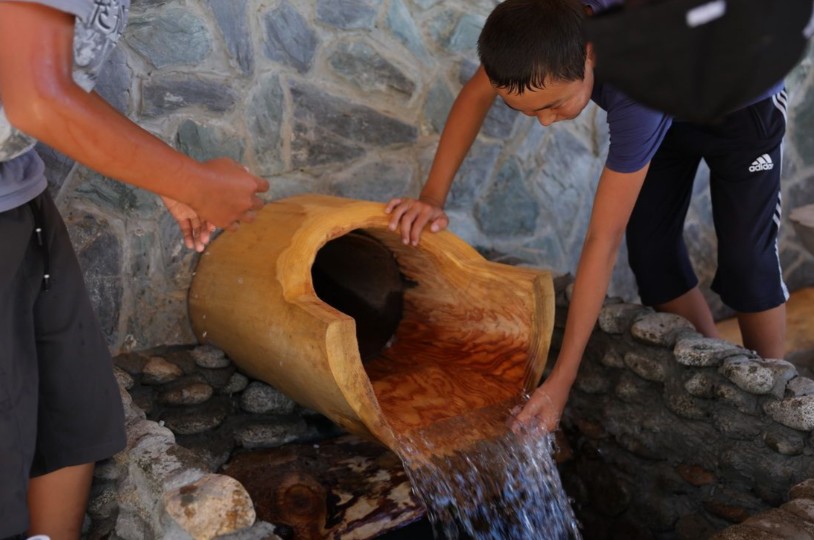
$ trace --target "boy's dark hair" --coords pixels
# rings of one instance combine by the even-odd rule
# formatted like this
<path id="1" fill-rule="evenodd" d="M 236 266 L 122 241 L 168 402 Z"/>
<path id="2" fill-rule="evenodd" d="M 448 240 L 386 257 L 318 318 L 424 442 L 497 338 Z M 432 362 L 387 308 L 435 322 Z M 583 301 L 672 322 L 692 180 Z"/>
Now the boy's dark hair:
<path id="1" fill-rule="evenodd" d="M 584 76 L 586 56 L 586 42 L 584 32 L 585 11 L 579 0 L 505 0 L 494 9 L 487 19 L 478 40 L 478 54 L 487 76 L 496 87 L 507 89 L 510 93 L 522 94 L 525 90 L 543 88 L 546 82 L 554 80 L 565 81 L 583 80 Z"/>

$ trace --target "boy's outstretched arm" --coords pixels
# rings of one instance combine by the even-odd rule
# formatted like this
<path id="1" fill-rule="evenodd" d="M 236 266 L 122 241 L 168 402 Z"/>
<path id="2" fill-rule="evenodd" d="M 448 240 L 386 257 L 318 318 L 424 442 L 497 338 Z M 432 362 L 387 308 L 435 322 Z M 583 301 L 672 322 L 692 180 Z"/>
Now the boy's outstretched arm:
<path id="1" fill-rule="evenodd" d="M 228 159 L 220 159 L 200 163 L 176 151 L 123 116 L 95 93 L 88 93 L 74 83 L 72 75 L 74 16 L 39 4 L 0 2 L 0 94 L 7 117 L 15 127 L 102 174 L 148 190 L 188 206 L 181 214 L 187 219 L 194 214 L 198 218 L 188 223 L 210 223 L 225 228 L 239 221 L 250 221 L 263 202 L 256 194 L 269 188 L 266 181 L 248 173 L 240 164 Z"/>
<path id="2" fill-rule="evenodd" d="M 418 200 L 406 198 L 394 198 L 387 205 L 385 211 L 391 215 L 390 230 L 399 230 L 404 244 L 417 245 L 422 231 L 429 223 L 431 231 L 436 232 L 448 226 L 448 219 L 443 209 L 455 175 L 479 131 L 487 114 L 495 99 L 497 94 L 481 66 L 464 86 L 453 104 L 441 135 L 430 172 Z"/>
<path id="3" fill-rule="evenodd" d="M 602 172 L 595 197 L 590 221 L 577 270 L 561 348 L 555 365 L 543 384 L 536 390 L 517 416 L 515 424 L 533 423 L 542 425 L 549 431 L 555 430 L 563 411 L 572 385 L 575 379 L 587 343 L 593 330 L 604 301 L 617 255 L 631 214 L 649 166 L 633 173 L 618 173 L 606 168 Z"/>

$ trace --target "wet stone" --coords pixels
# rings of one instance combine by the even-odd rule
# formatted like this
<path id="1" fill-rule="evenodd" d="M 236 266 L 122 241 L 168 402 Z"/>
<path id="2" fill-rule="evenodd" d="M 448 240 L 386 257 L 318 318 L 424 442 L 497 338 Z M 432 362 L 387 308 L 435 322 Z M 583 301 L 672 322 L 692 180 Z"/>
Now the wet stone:
<path id="1" fill-rule="evenodd" d="M 635 338 L 644 343 L 668 347 L 672 347 L 675 343 L 677 333 L 681 330 L 694 330 L 694 326 L 687 320 L 677 315 L 669 313 L 652 313 L 633 323 L 631 329 L 631 333 Z"/>
<path id="2" fill-rule="evenodd" d="M 225 386 L 219 389 L 220 394 L 221 393 L 230 395 L 236 393 L 241 392 L 249 385 L 249 379 L 244 375 L 238 372 L 234 372 L 230 377 Z"/>
<path id="3" fill-rule="evenodd" d="M 598 322 L 601 329 L 605 332 L 611 334 L 622 334 L 626 332 L 634 321 L 643 316 L 653 311 L 640 305 L 620 303 L 604 306 L 600 312 Z"/>
<path id="4" fill-rule="evenodd" d="M 753 394 L 762 395 L 771 393 L 777 397 L 782 397 L 786 382 L 796 375 L 796 370 L 792 364 L 784 361 L 765 361 L 744 356 L 734 356 L 726 359 L 718 371 L 742 389 Z"/>
<path id="5" fill-rule="evenodd" d="M 802 396 L 776 401 L 767 402 L 764 406 L 764 410 L 774 420 L 788 427 L 803 431 L 811 431 L 814 427 L 814 396 Z"/>
<path id="6" fill-rule="evenodd" d="M 623 356 L 617 351 L 610 350 L 604 354 L 600 361 L 602 365 L 607 367 L 621 369 L 626 367 Z"/>
<path id="7" fill-rule="evenodd" d="M 727 407 L 720 407 L 712 412 L 713 425 L 724 435 L 733 439 L 750 441 L 758 437 L 761 431 L 761 425 L 755 423 L 754 418 Z"/>
<path id="8" fill-rule="evenodd" d="M 760 511 L 763 507 L 760 501 L 753 496 L 734 490 L 727 488 L 714 491 L 708 498 L 703 501 L 703 507 L 711 514 L 732 523 L 740 523 L 744 521 L 754 514 Z"/>
<path id="9" fill-rule="evenodd" d="M 154 356 L 149 358 L 143 369 L 143 374 L 142 383 L 149 384 L 158 385 L 167 383 L 174 380 L 183 375 L 183 371 L 176 365 L 159 356 Z"/>
<path id="10" fill-rule="evenodd" d="M 227 416 L 229 411 L 228 406 L 220 402 L 210 401 L 202 406 L 191 409 L 175 409 L 166 411 L 161 415 L 161 419 L 167 427 L 173 432 L 182 435 L 192 435 L 209 431 L 221 425 Z"/>
<path id="11" fill-rule="evenodd" d="M 733 406 L 741 412 L 753 415 L 757 413 L 757 401 L 754 396 L 737 388 L 736 386 L 726 383 L 714 387 L 714 397 L 725 403 Z"/>
<path id="12" fill-rule="evenodd" d="M 250 383 L 244 391 L 241 397 L 241 408 L 247 412 L 259 414 L 289 414 L 295 409 L 296 405 L 290 398 L 276 389 L 266 384 L 256 381 Z"/>
<path id="13" fill-rule="evenodd" d="M 647 389 L 648 383 L 640 378 L 628 373 L 624 373 L 620 378 L 614 389 L 614 393 L 623 401 L 628 402 L 636 402 L 641 400 L 641 398 L 648 395 Z"/>
<path id="14" fill-rule="evenodd" d="M 771 449 L 780 454 L 790 456 L 794 456 L 802 454 L 805 448 L 805 442 L 802 435 L 792 430 L 784 429 L 779 426 L 771 426 L 762 436 L 764 443 Z"/>
<path id="15" fill-rule="evenodd" d="M 213 387 L 206 383 L 197 381 L 190 381 L 165 390 L 159 394 L 158 401 L 163 404 L 174 405 L 197 405 L 206 402 L 213 394 Z"/>
<path id="16" fill-rule="evenodd" d="M 807 499 L 796 499 L 780 506 L 781 509 L 794 515 L 799 518 L 814 524 L 814 501 Z"/>
<path id="17" fill-rule="evenodd" d="M 714 397 L 714 390 L 719 379 L 715 374 L 703 373 L 693 373 L 685 382 L 683 387 L 689 394 L 696 397 L 708 399 Z"/>
<path id="18" fill-rule="evenodd" d="M 256 516 L 250 496 L 238 481 L 225 475 L 208 474 L 195 482 L 181 487 L 164 495 L 165 508 L 169 517 L 179 524 L 182 530 L 187 532 L 194 538 L 213 538 L 220 535 L 236 532 L 250 526 L 255 522 Z"/>
<path id="19" fill-rule="evenodd" d="M 814 395 L 814 381 L 807 377 L 798 376 L 790 380 L 787 385 L 787 389 L 793 397 L 797 397 Z"/>
<path id="20" fill-rule="evenodd" d="M 134 386 L 135 382 L 132 376 L 124 370 L 114 365 L 114 376 L 119 386 L 127 390 L 129 390 Z"/>
<path id="21" fill-rule="evenodd" d="M 575 381 L 575 385 L 578 390 L 588 394 L 602 394 L 607 392 L 610 387 L 611 382 L 602 370 L 586 364 Z"/>
<path id="22" fill-rule="evenodd" d="M 674 349 L 674 355 L 679 363 L 686 366 L 701 367 L 715 367 L 719 366 L 724 358 L 743 352 L 743 349 L 733 344 L 723 340 L 703 337 L 689 337 L 678 340 Z"/>
<path id="23" fill-rule="evenodd" d="M 114 514 L 118 507 L 117 496 L 117 492 L 115 484 L 106 484 L 106 485 L 95 487 L 87 506 L 87 512 L 91 518 L 98 520 L 105 519 Z"/>
<path id="24" fill-rule="evenodd" d="M 684 418 L 698 420 L 706 419 L 709 415 L 706 404 L 701 400 L 683 392 L 680 386 L 676 388 L 671 386 L 664 394 L 665 404 L 669 410 L 678 416 Z"/>
<path id="25" fill-rule="evenodd" d="M 705 485 L 713 485 L 718 481 L 717 476 L 712 472 L 699 465 L 694 464 L 690 465 L 686 464 L 679 464 L 675 470 L 687 483 L 697 487 Z"/>
<path id="26" fill-rule="evenodd" d="M 229 366 L 231 362 L 225 355 L 225 353 L 221 350 L 211 346 L 200 346 L 192 350 L 191 354 L 196 364 L 200 367 L 214 369 L 223 368 Z"/>
<path id="27" fill-rule="evenodd" d="M 782 509 L 771 509 L 747 520 L 744 524 L 752 528 L 770 533 L 774 538 L 804 540 L 814 540 L 814 525 L 799 519 L 797 516 Z"/>
<path id="28" fill-rule="evenodd" d="M 667 368 L 664 361 L 656 355 L 647 355 L 636 352 L 627 352 L 624 357 L 625 365 L 635 373 L 645 380 L 656 382 L 665 382 L 667 375 Z"/>
<path id="29" fill-rule="evenodd" d="M 814 499 L 814 478 L 810 478 L 797 484 L 790 489 L 788 498 L 793 500 L 798 498 L 809 499 Z"/>
<path id="30" fill-rule="evenodd" d="M 235 435 L 236 442 L 241 446 L 248 449 L 269 448 L 280 446 L 297 440 L 306 430 L 306 426 L 302 419 L 291 420 L 287 419 L 275 422 L 253 423 L 236 430 Z"/>
<path id="31" fill-rule="evenodd" d="M 111 481 L 116 480 L 120 477 L 121 470 L 113 457 L 103 460 L 96 463 L 93 473 L 93 477 L 98 479 Z"/>

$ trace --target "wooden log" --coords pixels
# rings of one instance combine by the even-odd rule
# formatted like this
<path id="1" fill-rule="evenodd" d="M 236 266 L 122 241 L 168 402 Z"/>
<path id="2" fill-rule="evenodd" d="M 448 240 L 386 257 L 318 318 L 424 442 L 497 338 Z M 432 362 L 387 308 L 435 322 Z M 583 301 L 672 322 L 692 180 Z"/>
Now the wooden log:
<path id="1" fill-rule="evenodd" d="M 420 247 L 405 246 L 398 235 L 388 229 L 388 217 L 378 203 L 309 194 L 273 202 L 260 211 L 255 222 L 217 237 L 202 256 L 189 293 L 191 323 L 200 340 L 220 347 L 246 372 L 275 386 L 305 406 L 321 412 L 351 432 L 371 437 L 397 450 L 398 434 L 505 401 L 535 387 L 545 366 L 553 324 L 553 286 L 550 272 L 489 262 L 450 231 L 423 234 Z"/>
<path id="2" fill-rule="evenodd" d="M 419 520 L 425 513 L 423 505 L 411 491 L 409 481 L 398 457 L 381 445 L 369 443 L 350 434 L 317 444 L 298 444 L 240 454 L 224 467 L 222 472 L 240 481 L 252 498 L 258 519 L 275 524 L 281 537 L 293 540 L 316 540 L 328 538 L 355 540 L 372 538 Z"/>

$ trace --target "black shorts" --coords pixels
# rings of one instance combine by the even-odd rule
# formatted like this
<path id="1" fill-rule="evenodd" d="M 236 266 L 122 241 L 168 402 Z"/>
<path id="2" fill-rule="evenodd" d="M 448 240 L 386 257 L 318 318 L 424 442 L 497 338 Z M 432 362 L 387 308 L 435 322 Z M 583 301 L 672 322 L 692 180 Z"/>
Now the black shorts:
<path id="1" fill-rule="evenodd" d="M 777 242 L 781 213 L 780 179 L 783 137 L 785 133 L 785 92 L 736 111 L 714 126 L 675 121 L 653 159 L 627 228 L 629 263 L 636 277 L 642 304 L 657 305 L 677 298 L 698 284 L 684 241 L 684 222 L 693 192 L 693 182 L 701 159 L 705 160 L 710 169 L 710 191 L 713 219 L 717 237 L 717 268 L 712 287 L 726 305 L 739 312 L 758 312 L 782 305 L 789 297 L 782 277 Z"/>
<path id="2" fill-rule="evenodd" d="M 29 479 L 68 466 L 90 463 L 109 457 L 124 448 L 126 442 L 122 401 L 113 373 L 110 355 L 94 314 L 66 228 L 47 191 L 31 203 L 0 213 L 0 415 L 0 539 L 21 533 L 29 527 L 26 500 Z M 35 214 L 42 225 L 44 246 L 40 246 L 35 231 Z M 50 288 L 43 290 L 43 276 L 50 273 Z"/>

